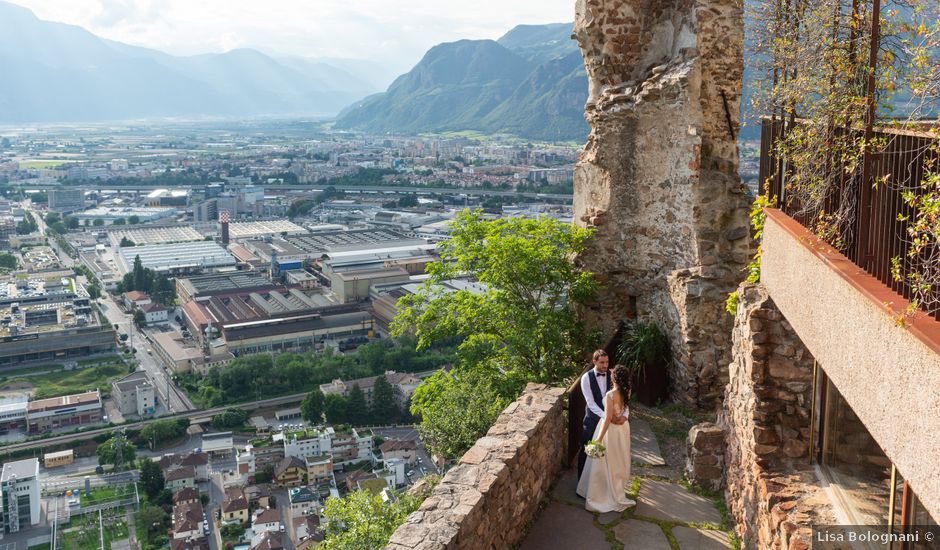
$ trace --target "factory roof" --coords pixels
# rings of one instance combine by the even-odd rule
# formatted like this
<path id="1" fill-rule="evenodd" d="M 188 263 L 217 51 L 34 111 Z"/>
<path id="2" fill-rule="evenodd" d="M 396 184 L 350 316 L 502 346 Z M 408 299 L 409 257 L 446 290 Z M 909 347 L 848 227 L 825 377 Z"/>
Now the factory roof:
<path id="1" fill-rule="evenodd" d="M 165 271 L 174 269 L 187 268 L 214 267 L 236 264 L 235 258 L 218 243 L 207 241 L 194 242 L 150 245 L 133 247 L 121 248 L 119 252 L 125 271 L 130 271 L 136 256 L 140 256 L 143 267 L 158 271 Z"/>
<path id="2" fill-rule="evenodd" d="M 137 245 L 173 243 L 204 240 L 202 235 L 189 226 L 181 226 L 177 227 L 137 227 L 110 231 L 108 235 L 113 247 L 118 247 L 124 238 Z"/>
<path id="3" fill-rule="evenodd" d="M 308 232 L 302 227 L 286 220 L 270 220 L 264 221 L 233 222 L 229 224 L 229 234 L 231 239 L 250 238 L 268 235 L 293 234 L 304 234 Z"/>
<path id="4" fill-rule="evenodd" d="M 286 237 L 287 241 L 308 253 L 320 254 L 367 249 L 410 245 L 427 244 L 424 239 L 409 237 L 401 233 L 387 229 L 363 229 L 347 231 L 330 231 L 290 237 Z"/>

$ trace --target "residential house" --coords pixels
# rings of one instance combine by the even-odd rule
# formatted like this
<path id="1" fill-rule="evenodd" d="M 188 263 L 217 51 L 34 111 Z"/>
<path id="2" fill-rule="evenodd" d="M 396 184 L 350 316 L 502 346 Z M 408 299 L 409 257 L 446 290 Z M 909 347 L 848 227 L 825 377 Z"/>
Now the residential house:
<path id="1" fill-rule="evenodd" d="M 336 379 L 329 383 L 320 385 L 320 390 L 326 395 L 331 394 L 338 394 L 347 397 L 349 392 L 354 386 L 358 385 L 364 394 L 367 404 L 371 404 L 375 383 L 378 378 L 384 376 L 392 387 L 395 398 L 399 406 L 403 406 L 413 393 L 416 388 L 421 384 L 421 380 L 415 375 L 410 373 L 399 373 L 387 370 L 385 374 L 346 381 Z"/>
<path id="2" fill-rule="evenodd" d="M 165 486 L 173 492 L 188 487 L 195 487 L 195 469 L 191 466 L 175 466 L 164 472 L 165 482 Z"/>
<path id="3" fill-rule="evenodd" d="M 280 514 L 276 508 L 266 508 L 258 512 L 253 519 L 252 524 L 252 530 L 256 535 L 265 531 L 270 531 L 279 532 L 281 524 Z"/>
<path id="4" fill-rule="evenodd" d="M 333 460 L 330 454 L 325 453 L 314 456 L 309 456 L 305 458 L 308 483 L 313 484 L 332 479 L 333 475 Z"/>
<path id="5" fill-rule="evenodd" d="M 150 296 L 146 293 L 142 291 L 135 291 L 137 290 L 124 293 L 123 298 L 125 306 L 129 311 L 152 303 Z"/>
<path id="6" fill-rule="evenodd" d="M 345 480 L 347 491 L 351 492 L 359 489 L 360 482 L 369 480 L 373 480 L 379 478 L 375 473 L 356 470 L 348 473 Z"/>
<path id="7" fill-rule="evenodd" d="M 247 444 L 244 449 L 236 448 L 236 472 L 241 479 L 246 482 L 249 478 L 254 476 L 256 472 L 256 456 L 253 451 L 253 445 Z"/>
<path id="8" fill-rule="evenodd" d="M 154 414 L 156 409 L 156 398 L 154 385 L 146 371 L 138 370 L 112 383 L 112 397 L 119 411 L 124 415 L 148 416 Z"/>
<path id="9" fill-rule="evenodd" d="M 375 472 L 380 478 L 385 479 L 389 487 L 398 487 L 403 485 L 407 482 L 405 461 L 397 458 L 384 459 L 382 469 Z"/>
<path id="10" fill-rule="evenodd" d="M 171 539 L 170 544 L 171 550 L 210 550 L 210 544 L 208 539 L 205 535 L 201 537 L 193 540 L 179 539 Z"/>
<path id="11" fill-rule="evenodd" d="M 326 427 L 318 429 L 311 429 L 299 434 L 283 434 L 283 441 L 284 457 L 290 457 L 291 456 L 303 459 L 309 456 L 320 455 L 332 451 L 332 443 L 335 433 L 332 427 Z"/>
<path id="12" fill-rule="evenodd" d="M 200 501 L 200 492 L 194 487 L 185 487 L 173 493 L 173 504 L 174 506 L 186 504 L 192 504 Z"/>
<path id="13" fill-rule="evenodd" d="M 396 458 L 403 459 L 409 465 L 414 465 L 417 458 L 417 443 L 413 440 L 402 440 L 390 439 L 383 442 L 379 447 L 384 459 Z"/>
<path id="14" fill-rule="evenodd" d="M 314 513 L 300 517 L 293 518 L 294 532 L 295 548 L 300 548 L 300 542 L 310 541 L 312 544 L 306 547 L 311 548 L 315 546 L 324 539 L 323 535 L 320 531 L 320 517 Z"/>
<path id="15" fill-rule="evenodd" d="M 315 491 L 315 487 L 307 486 L 302 487 L 296 487 L 289 490 L 288 494 L 290 502 L 291 517 L 306 515 L 310 513 L 317 513 L 320 507 L 319 494 Z"/>
<path id="16" fill-rule="evenodd" d="M 144 314 L 146 322 L 149 325 L 157 323 L 162 323 L 168 321 L 169 310 L 161 305 L 151 303 L 140 306 L 140 309 Z"/>
<path id="17" fill-rule="evenodd" d="M 202 505 L 198 502 L 178 505 L 173 507 L 173 539 L 194 540 L 204 537 L 203 524 L 205 517 Z"/>
<path id="18" fill-rule="evenodd" d="M 185 455 L 175 454 L 168 454 L 161 457 L 158 463 L 165 472 L 173 466 L 191 466 L 194 468 L 196 481 L 209 481 L 208 470 L 208 456 L 203 453 L 196 453 L 192 452 Z"/>
<path id="19" fill-rule="evenodd" d="M 267 531 L 253 538 L 250 550 L 284 550 L 285 548 L 282 541 L 282 535 L 278 532 L 273 532 Z"/>
<path id="20" fill-rule="evenodd" d="M 247 524 L 249 517 L 249 502 L 244 491 L 240 488 L 230 488 L 225 491 L 225 497 L 221 506 L 221 521 L 225 524 L 235 524 L 233 523 Z"/>
<path id="21" fill-rule="evenodd" d="M 249 502 L 249 506 L 253 507 L 266 508 L 270 507 L 270 502 L 272 494 L 270 486 L 265 484 L 247 486 L 244 490 L 245 495 Z"/>
<path id="22" fill-rule="evenodd" d="M 276 484 L 280 486 L 296 486 L 303 483 L 303 479 L 306 474 L 306 465 L 304 461 L 296 457 L 286 457 L 277 464 L 274 470 L 274 479 Z"/>
<path id="23" fill-rule="evenodd" d="M 345 466 L 346 464 L 366 461 L 371 463 L 373 459 L 373 438 L 371 435 L 367 436 L 362 436 L 353 428 L 348 431 L 339 432 L 335 433 L 332 443 L 333 449 L 332 453 L 334 462 L 334 466 Z"/>

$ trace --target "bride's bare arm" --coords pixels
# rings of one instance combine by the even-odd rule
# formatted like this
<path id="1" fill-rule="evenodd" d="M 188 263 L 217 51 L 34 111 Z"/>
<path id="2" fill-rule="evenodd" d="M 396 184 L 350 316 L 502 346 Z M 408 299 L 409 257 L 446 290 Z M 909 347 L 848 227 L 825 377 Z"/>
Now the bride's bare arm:
<path id="1" fill-rule="evenodd" d="M 601 431 L 599 435 L 598 442 L 602 443 L 606 434 L 606 432 L 612 420 L 614 415 L 613 411 L 614 407 L 609 404 L 605 409 L 605 416 Z"/>

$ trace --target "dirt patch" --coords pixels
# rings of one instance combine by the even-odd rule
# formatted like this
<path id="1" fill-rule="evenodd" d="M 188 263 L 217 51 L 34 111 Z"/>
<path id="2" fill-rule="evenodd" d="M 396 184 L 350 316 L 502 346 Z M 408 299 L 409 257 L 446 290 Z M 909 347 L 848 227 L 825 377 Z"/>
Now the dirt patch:
<path id="1" fill-rule="evenodd" d="M 0 386 L 0 397 L 9 397 L 6 393 L 8 392 L 12 394 L 11 396 L 20 395 L 24 391 L 29 391 L 33 389 L 33 385 L 29 382 L 20 380 L 20 381 L 11 382 Z"/>
<path id="2" fill-rule="evenodd" d="M 697 413 L 682 405 L 668 404 L 657 407 L 647 407 L 633 400 L 630 405 L 631 413 L 649 423 L 656 437 L 666 464 L 665 466 L 651 466 L 634 463 L 633 467 L 637 474 L 660 476 L 674 480 L 681 480 L 684 476 L 684 471 L 687 455 L 687 439 L 688 433 L 692 426 L 702 422 L 715 420 L 714 414 L 708 415 Z"/>

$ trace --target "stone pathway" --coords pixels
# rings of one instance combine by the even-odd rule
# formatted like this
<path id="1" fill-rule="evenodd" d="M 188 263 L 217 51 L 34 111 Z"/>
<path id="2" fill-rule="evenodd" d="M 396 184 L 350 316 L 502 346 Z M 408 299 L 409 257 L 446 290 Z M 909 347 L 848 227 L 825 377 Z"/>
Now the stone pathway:
<path id="1" fill-rule="evenodd" d="M 639 477 L 639 490 L 632 498 L 637 501 L 637 505 L 621 513 L 596 514 L 585 510 L 584 501 L 575 493 L 577 481 L 576 467 L 564 472 L 553 489 L 549 502 L 532 525 L 519 550 L 568 550 L 574 548 L 581 550 L 730 550 L 732 546 L 729 532 L 721 529 L 722 517 L 712 500 L 696 495 L 677 483 L 652 477 Z M 631 420 L 633 462 L 657 466 L 664 464 L 655 437 L 646 422 Z"/>

